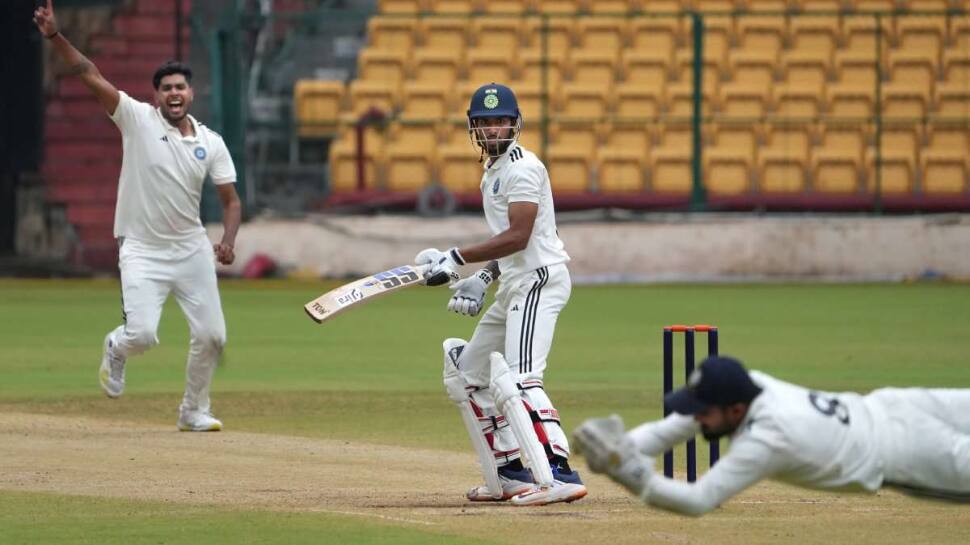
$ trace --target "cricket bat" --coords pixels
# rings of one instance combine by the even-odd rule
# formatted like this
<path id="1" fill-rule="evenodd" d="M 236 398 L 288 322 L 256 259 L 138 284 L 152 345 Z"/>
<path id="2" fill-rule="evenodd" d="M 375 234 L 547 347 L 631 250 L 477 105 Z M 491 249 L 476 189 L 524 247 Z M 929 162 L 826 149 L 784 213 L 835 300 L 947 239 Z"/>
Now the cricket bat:
<path id="1" fill-rule="evenodd" d="M 362 305 L 380 296 L 397 290 L 424 282 L 424 273 L 429 269 L 431 265 L 404 265 L 393 269 L 375 274 L 338 287 L 307 303 L 304 308 L 309 317 L 318 323 L 322 323 L 348 309 Z"/>

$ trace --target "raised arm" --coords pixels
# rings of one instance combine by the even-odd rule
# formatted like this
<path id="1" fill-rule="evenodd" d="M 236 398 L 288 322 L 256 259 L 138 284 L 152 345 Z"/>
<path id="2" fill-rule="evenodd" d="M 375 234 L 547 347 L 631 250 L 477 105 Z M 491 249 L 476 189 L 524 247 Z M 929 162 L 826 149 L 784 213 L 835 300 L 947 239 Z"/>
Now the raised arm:
<path id="1" fill-rule="evenodd" d="M 102 76 L 95 65 L 81 53 L 59 32 L 51 0 L 47 0 L 47 7 L 39 7 L 35 10 L 33 19 L 39 31 L 50 41 L 53 48 L 61 58 L 69 67 L 69 74 L 79 76 L 82 81 L 92 92 L 98 101 L 109 115 L 113 115 L 120 101 L 120 96 L 118 90 Z"/>

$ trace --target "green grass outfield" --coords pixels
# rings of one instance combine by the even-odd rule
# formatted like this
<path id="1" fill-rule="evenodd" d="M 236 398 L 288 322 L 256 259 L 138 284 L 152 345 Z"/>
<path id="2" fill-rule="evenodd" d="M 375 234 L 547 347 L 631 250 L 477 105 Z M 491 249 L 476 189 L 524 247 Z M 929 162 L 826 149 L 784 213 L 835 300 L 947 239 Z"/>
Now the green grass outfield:
<path id="1" fill-rule="evenodd" d="M 559 323 L 545 383 L 569 430 L 589 416 L 618 412 L 630 423 L 657 417 L 660 411 L 661 327 L 673 323 L 713 323 L 721 328 L 721 352 L 738 356 L 750 367 L 820 389 L 865 391 L 881 386 L 970 387 L 970 284 L 795 285 L 578 286 Z M 413 288 L 372 303 L 321 326 L 304 316 L 301 306 L 333 284 L 228 281 L 221 284 L 230 344 L 213 386 L 214 411 L 229 430 L 341 440 L 472 453 L 458 416 L 445 397 L 441 381 L 441 341 L 448 336 L 469 337 L 476 320 L 446 312 L 448 289 Z M 175 427 L 188 339 L 187 326 L 173 299 L 166 306 L 159 331 L 160 345 L 129 363 L 126 395 L 116 402 L 102 397 L 96 376 L 104 333 L 120 323 L 120 289 L 115 281 L 24 281 L 0 280 L 0 407 L 1 411 L 77 416 Z M 108 499 L 0 490 L 0 543 L 190 543 L 189 527 L 205 527 L 222 537 L 206 543 L 479 543 L 496 541 L 474 533 L 444 536 L 412 526 L 318 513 L 286 513 Z M 116 523 L 119 504 L 127 515 L 122 529 Z M 528 543 L 527 537 L 498 542 Z M 706 345 L 698 335 L 698 356 Z M 677 338 L 678 362 L 684 348 Z M 468 483 L 456 483 L 459 493 Z"/>

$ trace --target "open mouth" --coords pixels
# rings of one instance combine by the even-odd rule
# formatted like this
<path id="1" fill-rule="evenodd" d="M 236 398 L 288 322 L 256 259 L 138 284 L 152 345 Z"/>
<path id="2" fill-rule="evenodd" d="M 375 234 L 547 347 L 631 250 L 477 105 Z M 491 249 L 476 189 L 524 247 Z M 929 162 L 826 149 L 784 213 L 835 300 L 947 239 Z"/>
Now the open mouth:
<path id="1" fill-rule="evenodd" d="M 170 114 L 174 116 L 178 116 L 182 114 L 184 110 L 184 104 L 183 100 L 179 98 L 170 100 L 166 103 Z"/>

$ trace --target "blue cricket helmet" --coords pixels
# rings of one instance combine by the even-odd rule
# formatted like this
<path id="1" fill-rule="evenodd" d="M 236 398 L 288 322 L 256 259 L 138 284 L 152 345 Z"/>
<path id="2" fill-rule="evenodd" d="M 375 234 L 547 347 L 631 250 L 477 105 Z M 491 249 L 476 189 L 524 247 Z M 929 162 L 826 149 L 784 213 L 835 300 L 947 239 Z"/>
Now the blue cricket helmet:
<path id="1" fill-rule="evenodd" d="M 491 83 L 479 87 L 472 96 L 467 114 L 469 119 L 488 117 L 508 117 L 518 120 L 521 116 L 515 95 L 510 88 L 501 84 Z"/>

